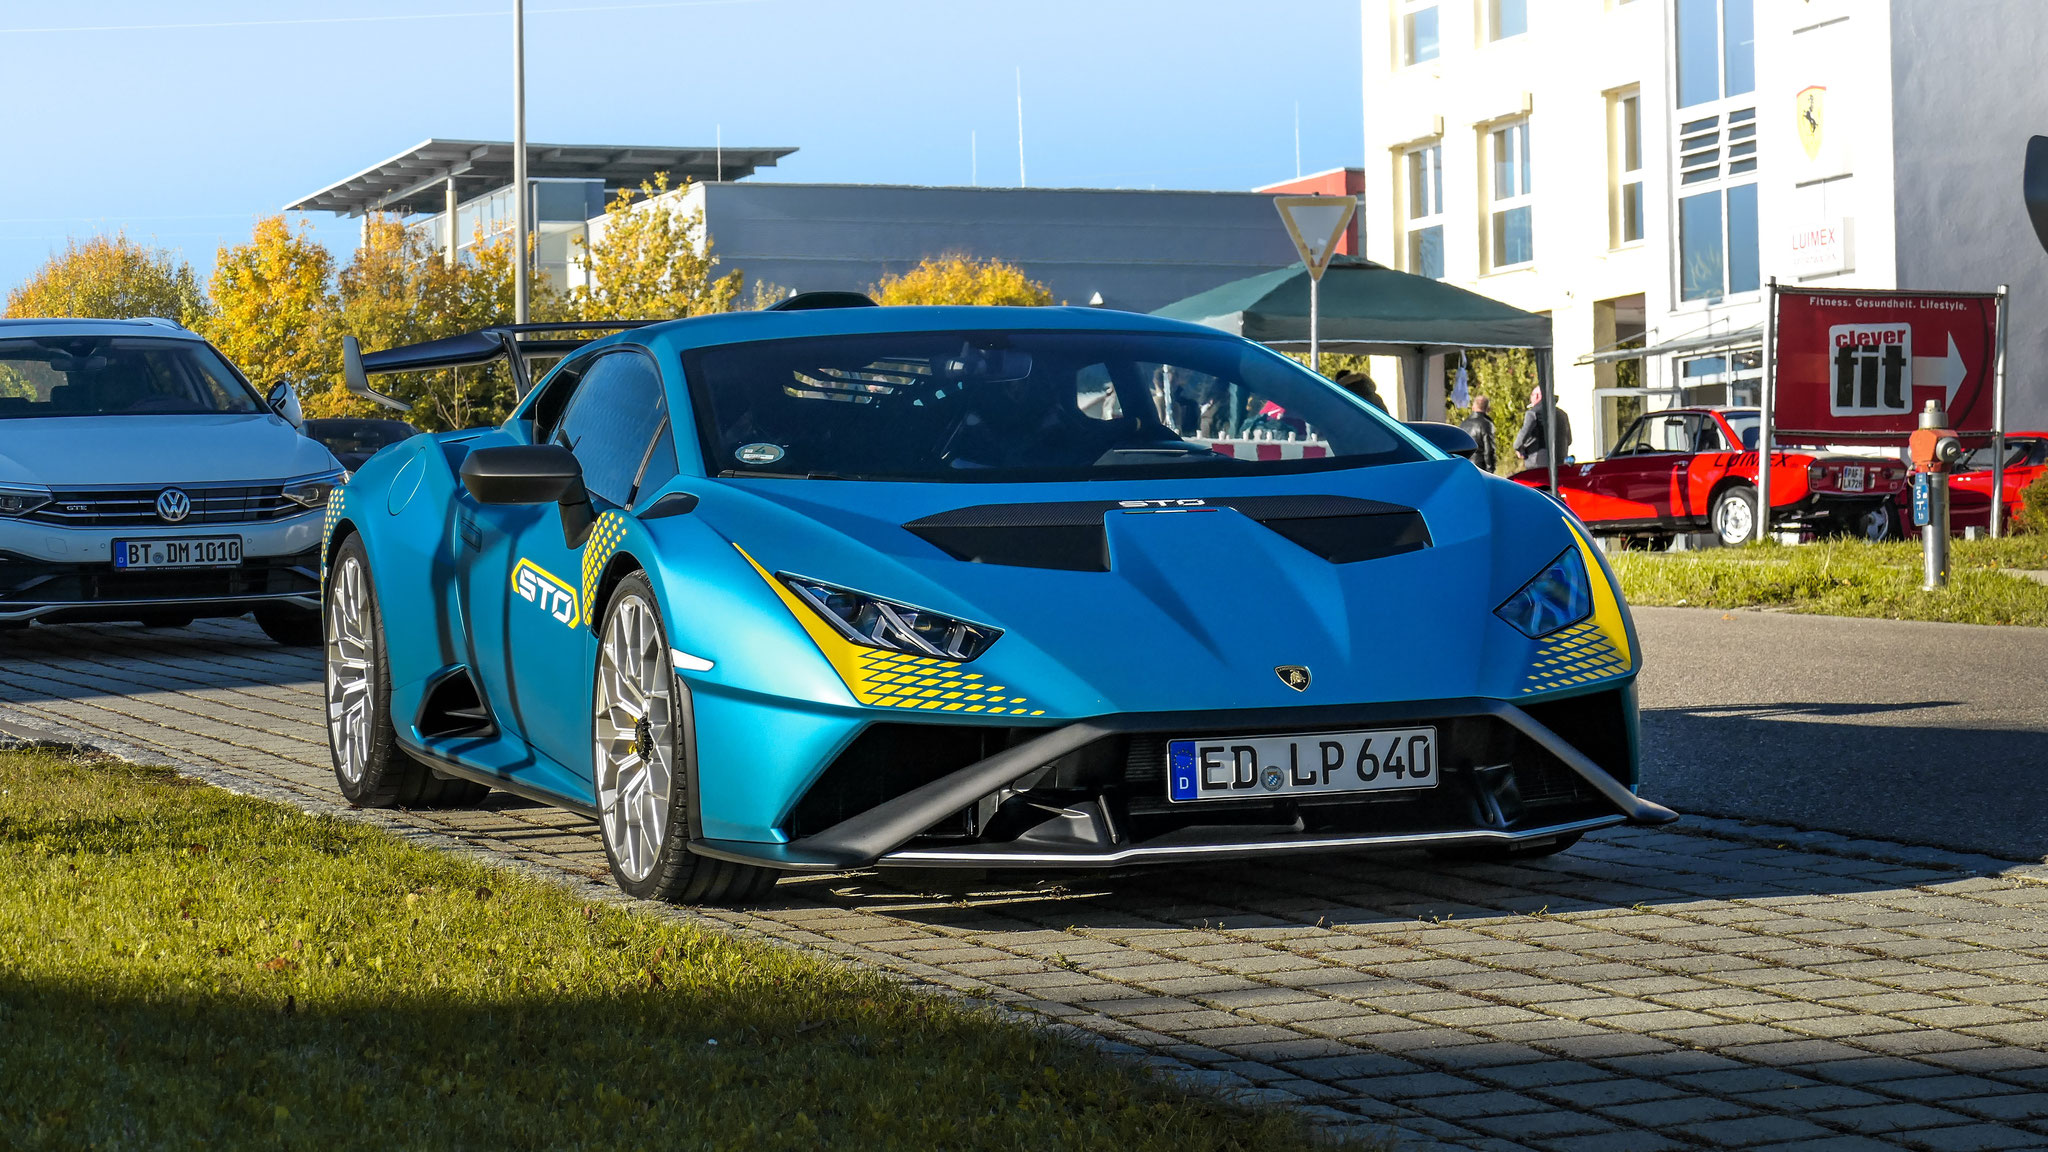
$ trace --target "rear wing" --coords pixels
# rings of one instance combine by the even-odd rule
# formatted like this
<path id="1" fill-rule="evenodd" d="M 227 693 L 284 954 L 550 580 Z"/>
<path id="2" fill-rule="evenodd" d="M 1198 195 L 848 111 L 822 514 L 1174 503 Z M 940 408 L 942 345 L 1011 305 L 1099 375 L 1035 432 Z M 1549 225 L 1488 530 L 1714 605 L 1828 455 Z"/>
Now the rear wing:
<path id="1" fill-rule="evenodd" d="M 352 393 L 399 412 L 409 411 L 412 405 L 372 389 L 367 378 L 372 375 L 454 368 L 487 364 L 503 358 L 511 369 L 517 396 L 523 398 L 533 386 L 529 365 L 530 358 L 560 357 L 607 333 L 644 326 L 656 322 L 645 320 L 555 322 L 501 325 L 421 343 L 363 354 L 355 336 L 343 336 L 343 369 L 345 384 Z"/>

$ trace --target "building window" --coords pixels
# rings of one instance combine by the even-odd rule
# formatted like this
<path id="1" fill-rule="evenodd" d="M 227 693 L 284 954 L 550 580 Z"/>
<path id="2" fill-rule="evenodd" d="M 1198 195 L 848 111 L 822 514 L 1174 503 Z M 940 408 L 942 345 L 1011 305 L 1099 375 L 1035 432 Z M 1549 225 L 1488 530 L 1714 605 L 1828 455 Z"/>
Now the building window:
<path id="1" fill-rule="evenodd" d="M 1409 150 L 1406 155 L 1408 183 L 1407 271 L 1438 280 L 1444 277 L 1443 231 L 1442 149 L 1439 143 Z"/>
<path id="2" fill-rule="evenodd" d="M 1752 183 L 1685 196 L 1679 202 L 1680 292 L 1681 300 L 1711 300 L 1734 294 L 1758 291 L 1760 283 L 1757 187 Z"/>
<path id="3" fill-rule="evenodd" d="M 1755 91 L 1753 0 L 1676 0 L 1677 107 L 1685 108 Z"/>
<path id="4" fill-rule="evenodd" d="M 1436 59 L 1439 54 L 1438 6 L 1435 2 L 1419 2 L 1415 0 L 1403 0 L 1401 16 L 1404 66 Z"/>
<path id="5" fill-rule="evenodd" d="M 1488 12 L 1488 27 L 1490 39 L 1497 41 L 1526 33 L 1528 29 L 1528 0 L 1487 0 Z"/>
<path id="6" fill-rule="evenodd" d="M 1613 161 L 1615 168 L 1613 225 L 1614 245 L 1618 246 L 1641 241 L 1645 233 L 1645 212 L 1642 164 L 1640 95 L 1634 91 L 1614 98 L 1611 108 L 1611 129 L 1613 133 Z"/>
<path id="7" fill-rule="evenodd" d="M 1533 260 L 1530 148 L 1529 123 L 1524 119 L 1500 126 L 1489 133 L 1493 176 L 1491 214 L 1492 267 L 1498 269 L 1527 263 Z"/>

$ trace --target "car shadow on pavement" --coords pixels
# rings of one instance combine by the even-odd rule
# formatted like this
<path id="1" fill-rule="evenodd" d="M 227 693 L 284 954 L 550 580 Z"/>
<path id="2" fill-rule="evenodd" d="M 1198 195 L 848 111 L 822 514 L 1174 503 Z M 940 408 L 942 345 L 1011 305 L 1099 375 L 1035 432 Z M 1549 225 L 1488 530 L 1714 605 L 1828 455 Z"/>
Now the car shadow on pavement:
<path id="1" fill-rule="evenodd" d="M 321 653 L 317 647 L 286 648 L 267 638 L 249 618 L 199 621 L 179 628 L 147 628 L 134 624 L 89 624 L 43 625 L 0 631 L 0 701 L 93 698 L 154 690 L 171 691 L 214 690 L 307 684 L 321 679 Z"/>
<path id="2" fill-rule="evenodd" d="M 1018 929 L 1087 927 L 1108 930 L 1411 926 L 1490 918 L 1640 911 L 1702 902 L 1854 895 L 1968 877 L 1968 873 L 1827 856 L 1671 831 L 1622 830 L 1591 837 L 1572 851 L 1554 857 L 1509 863 L 1449 861 L 1422 854 L 1299 856 L 1195 866 L 1165 866 L 1098 873 L 1028 876 L 993 873 L 882 870 L 817 878 L 786 879 L 777 888 L 778 898 L 801 899 L 892 916 L 946 930 L 997 917 Z"/>
<path id="3" fill-rule="evenodd" d="M 1644 794 L 1682 812 L 1751 820 L 2032 862 L 2048 859 L 2048 765 L 2041 753 L 2048 736 L 2038 729 L 1914 723 L 1915 713 L 1950 706 L 1944 700 L 1901 704 L 1779 703 L 1646 710 L 1642 713 Z"/>

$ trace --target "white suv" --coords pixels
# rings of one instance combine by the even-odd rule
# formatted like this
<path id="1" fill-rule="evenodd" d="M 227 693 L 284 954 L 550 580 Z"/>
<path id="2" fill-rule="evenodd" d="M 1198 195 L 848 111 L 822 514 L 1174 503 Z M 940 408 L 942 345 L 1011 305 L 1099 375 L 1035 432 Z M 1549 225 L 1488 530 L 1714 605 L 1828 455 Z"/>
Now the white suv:
<path id="1" fill-rule="evenodd" d="M 345 476 L 330 451 L 299 433 L 297 403 L 282 383 L 266 399 L 203 338 L 167 320 L 0 319 L 0 629 L 34 622 L 127 621 L 175 628 L 195 618 L 254 614 L 265 632 L 282 644 L 311 645 L 320 641 L 318 552 L 328 494 Z"/>

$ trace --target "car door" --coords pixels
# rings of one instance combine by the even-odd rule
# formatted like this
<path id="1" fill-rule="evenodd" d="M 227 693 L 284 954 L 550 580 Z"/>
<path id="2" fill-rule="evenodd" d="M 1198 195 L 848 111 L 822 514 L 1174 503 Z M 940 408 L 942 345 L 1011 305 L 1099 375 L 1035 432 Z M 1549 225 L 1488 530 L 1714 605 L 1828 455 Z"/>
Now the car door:
<path id="1" fill-rule="evenodd" d="M 1639 418 L 1619 441 L 1611 454 L 1597 465 L 1587 479 L 1609 519 L 1621 521 L 1652 521 L 1666 519 L 1671 513 L 1674 469 L 1682 470 L 1692 423 L 1698 418 L 1691 413 L 1653 413 Z"/>
<path id="2" fill-rule="evenodd" d="M 538 507 L 490 507 L 483 514 L 494 516 L 509 545 L 494 557 L 508 600 L 503 648 L 507 702 L 530 747 L 581 776 L 590 772 L 590 706 L 596 623 L 585 619 L 581 565 L 587 540 L 566 538 L 559 505 Z M 656 453 L 657 444 L 670 436 L 659 371 L 650 355 L 631 347 L 606 350 L 587 364 L 552 429 L 536 428 L 536 436 L 568 448 L 577 457 L 595 511 L 629 507 L 651 459 L 673 460 L 673 451 Z"/>

